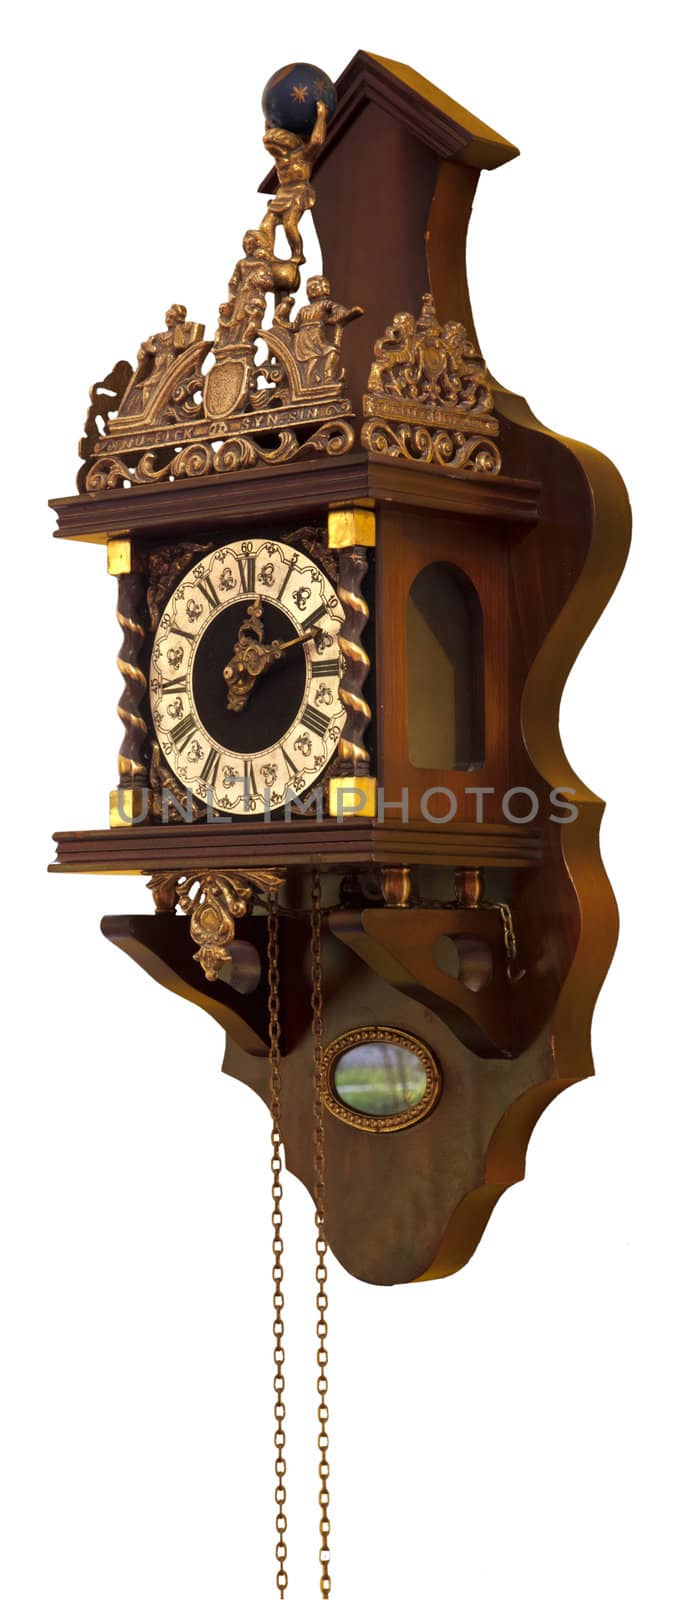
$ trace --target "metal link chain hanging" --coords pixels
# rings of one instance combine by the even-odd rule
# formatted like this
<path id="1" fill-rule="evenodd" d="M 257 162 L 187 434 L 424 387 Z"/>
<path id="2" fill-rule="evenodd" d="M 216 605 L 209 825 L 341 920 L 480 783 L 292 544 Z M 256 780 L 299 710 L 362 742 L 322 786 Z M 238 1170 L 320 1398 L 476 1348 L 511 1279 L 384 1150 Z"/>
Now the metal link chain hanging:
<path id="1" fill-rule="evenodd" d="M 322 1597 L 327 1600 L 331 1592 L 329 1539 L 331 1528 L 329 1516 L 329 1436 L 327 1320 L 328 1300 L 327 1290 L 326 1175 L 324 1104 L 324 1038 L 321 959 L 321 884 L 319 868 L 313 872 L 311 927 L 313 1079 L 313 1141 L 316 1248 L 317 1366 L 319 1477 L 320 1589 Z"/>
<path id="2" fill-rule="evenodd" d="M 273 1255 L 274 1363 L 275 1471 L 276 1478 L 275 1501 L 277 1508 L 275 1522 L 277 1541 L 275 1549 L 277 1592 L 283 1600 L 288 1585 L 286 1532 L 287 1528 L 285 1475 L 286 1461 L 284 1350 L 284 1320 L 282 1210 L 283 1189 L 282 1185 L 283 1167 L 281 1119 L 281 1070 L 279 1004 L 278 926 L 276 893 L 271 891 L 268 904 L 268 985 L 270 1100 L 272 1123 L 271 1142 Z"/>
<path id="3" fill-rule="evenodd" d="M 518 952 L 512 913 L 508 903 L 500 901 L 484 902 L 484 905 L 499 911 L 501 918 L 506 956 L 507 975 L 510 981 L 515 982 L 525 974 L 517 968 Z"/>

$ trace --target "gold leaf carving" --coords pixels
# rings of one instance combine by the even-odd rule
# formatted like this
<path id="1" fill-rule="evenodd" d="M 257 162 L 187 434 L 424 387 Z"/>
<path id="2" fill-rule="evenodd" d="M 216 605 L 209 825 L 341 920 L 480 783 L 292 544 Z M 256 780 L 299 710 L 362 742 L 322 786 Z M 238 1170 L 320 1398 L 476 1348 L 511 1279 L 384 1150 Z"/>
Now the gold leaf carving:
<path id="1" fill-rule="evenodd" d="M 83 463 L 77 476 L 77 488 L 81 493 L 87 487 L 86 480 L 88 472 L 87 463 L 101 434 L 98 424 L 102 423 L 104 433 L 107 429 L 107 423 L 111 413 L 116 412 L 122 397 L 132 376 L 132 368 L 128 361 L 123 360 L 118 362 L 104 379 L 92 385 L 89 395 L 90 403 L 84 426 L 84 434 L 79 445 L 79 456 Z M 110 487 L 108 483 L 101 487 Z"/>
<path id="2" fill-rule="evenodd" d="M 500 427 L 493 413 L 493 397 L 485 365 L 462 324 L 452 321 L 440 325 L 431 295 L 425 295 L 418 320 L 408 313 L 398 313 L 376 344 L 363 405 L 365 420 L 360 438 L 368 451 L 449 468 L 494 473 L 501 469 L 501 456 L 496 442 Z"/>
<path id="3" fill-rule="evenodd" d="M 284 880 L 283 874 L 270 869 L 257 869 L 252 871 L 237 873 L 209 872 L 194 874 L 164 871 L 153 873 L 148 883 L 158 911 L 173 911 L 178 900 L 179 908 L 189 916 L 191 937 L 199 947 L 193 958 L 201 964 L 208 981 L 215 981 L 226 964 L 231 961 L 231 946 L 235 937 L 236 919 L 249 914 L 255 891 L 277 890 Z"/>
<path id="4" fill-rule="evenodd" d="M 162 611 L 167 600 L 178 580 L 191 564 L 211 548 L 211 543 L 187 542 L 182 543 L 177 542 L 167 545 L 156 545 L 150 552 L 147 559 L 148 587 L 146 595 L 151 632 L 157 629 Z"/>

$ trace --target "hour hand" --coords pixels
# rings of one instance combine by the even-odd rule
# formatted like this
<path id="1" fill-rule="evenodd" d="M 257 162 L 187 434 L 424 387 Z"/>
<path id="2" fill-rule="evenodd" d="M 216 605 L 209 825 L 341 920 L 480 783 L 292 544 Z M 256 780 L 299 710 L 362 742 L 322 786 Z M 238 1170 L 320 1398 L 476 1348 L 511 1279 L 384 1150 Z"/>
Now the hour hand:
<path id="1" fill-rule="evenodd" d="M 261 620 L 262 612 L 262 602 L 258 599 L 248 607 L 247 615 L 240 627 L 238 637 L 231 660 L 224 669 L 224 677 L 227 688 L 227 708 L 238 713 L 243 709 L 258 679 L 294 645 L 303 645 L 311 639 L 318 639 L 322 630 L 317 627 L 313 627 L 290 641 L 276 641 L 271 644 L 263 643 L 264 626 Z"/>
<path id="2" fill-rule="evenodd" d="M 265 671 L 273 658 L 275 646 L 263 644 L 264 626 L 262 622 L 262 604 L 258 597 L 248 608 L 246 616 L 240 626 L 233 654 L 222 673 L 227 687 L 227 708 L 238 713 L 243 709 L 258 679 Z"/>

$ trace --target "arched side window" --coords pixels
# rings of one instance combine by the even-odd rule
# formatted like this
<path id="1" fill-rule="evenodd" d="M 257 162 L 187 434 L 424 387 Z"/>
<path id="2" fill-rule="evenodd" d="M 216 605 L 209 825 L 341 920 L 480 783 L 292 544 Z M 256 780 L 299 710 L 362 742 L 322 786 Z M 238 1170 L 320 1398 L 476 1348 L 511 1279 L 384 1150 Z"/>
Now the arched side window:
<path id="1" fill-rule="evenodd" d="M 409 594 L 407 613 L 408 706 L 409 759 L 414 768 L 464 770 L 480 767 L 484 761 L 484 678 L 482 609 L 475 587 L 461 570 L 449 563 L 432 563 L 417 575 Z"/>

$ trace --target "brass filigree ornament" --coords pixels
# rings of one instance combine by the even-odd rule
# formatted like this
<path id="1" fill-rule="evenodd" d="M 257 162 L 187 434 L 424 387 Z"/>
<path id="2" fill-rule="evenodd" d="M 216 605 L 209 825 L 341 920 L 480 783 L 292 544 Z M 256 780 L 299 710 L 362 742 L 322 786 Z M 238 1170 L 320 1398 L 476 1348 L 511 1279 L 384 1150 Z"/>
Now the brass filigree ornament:
<path id="1" fill-rule="evenodd" d="M 105 381 L 94 387 L 80 454 L 87 463 L 77 481 L 79 489 L 92 492 L 142 483 L 200 477 L 320 453 L 332 456 L 346 453 L 354 442 L 350 402 L 344 393 L 341 350 L 344 327 L 363 310 L 341 306 L 333 298 L 329 280 L 321 274 L 307 279 L 307 303 L 293 313 L 304 257 L 299 221 L 316 202 L 310 172 L 326 136 L 327 108 L 320 102 L 310 136 L 267 126 L 263 142 L 275 162 L 278 185 L 259 226 L 243 235 L 243 254 L 231 276 L 213 341 L 206 340 L 204 324 L 187 320 L 186 306 L 174 302 L 166 313 L 166 329 L 146 339 L 139 348 L 135 370 L 121 361 Z M 281 228 L 291 254 L 286 259 L 276 255 L 276 229 Z M 257 352 L 257 339 L 264 341 L 268 356 L 262 361 Z M 271 324 L 267 319 L 268 295 L 274 302 Z"/>
<path id="2" fill-rule="evenodd" d="M 281 543 L 297 545 L 309 555 L 325 573 L 335 588 L 339 585 L 339 556 L 337 550 L 331 550 L 327 542 L 327 533 L 324 527 L 312 526 L 304 526 L 291 531 L 284 532 L 281 536 Z"/>
<path id="3" fill-rule="evenodd" d="M 133 369 L 128 361 L 120 360 L 104 379 L 97 381 L 91 387 L 89 393 L 89 407 L 84 424 L 84 432 L 79 444 L 78 452 L 82 464 L 77 475 L 77 487 L 80 493 L 86 491 L 91 457 L 98 446 L 102 434 L 107 432 L 108 420 L 112 414 L 116 413 L 133 376 Z"/>
<path id="4" fill-rule="evenodd" d="M 166 602 L 183 573 L 196 561 L 212 547 L 211 543 L 177 542 L 158 546 L 149 552 L 147 559 L 147 573 L 148 581 L 146 594 L 151 632 L 157 629 Z"/>
<path id="5" fill-rule="evenodd" d="M 262 869 L 249 872 L 230 873 L 212 871 L 193 874 L 160 871 L 153 873 L 148 883 L 158 912 L 173 912 L 177 906 L 190 917 L 190 934 L 199 948 L 193 958 L 201 964 L 207 981 L 215 981 L 231 959 L 237 919 L 249 914 L 255 892 L 276 893 L 284 880 L 283 875 L 271 869 Z"/>
<path id="6" fill-rule="evenodd" d="M 148 780 L 149 786 L 149 809 L 151 818 L 159 818 L 166 824 L 176 824 L 196 822 L 205 816 L 204 808 L 187 787 L 183 786 L 163 759 L 157 740 L 152 740 Z"/>
<path id="7" fill-rule="evenodd" d="M 452 321 L 440 325 L 431 294 L 425 294 L 419 318 L 404 312 L 396 314 L 382 337 L 377 340 L 363 403 L 364 423 L 361 436 L 363 445 L 371 452 L 446 467 L 496 474 L 502 465 L 496 439 L 500 427 L 493 413 L 493 397 L 485 365 L 462 324 Z"/>

